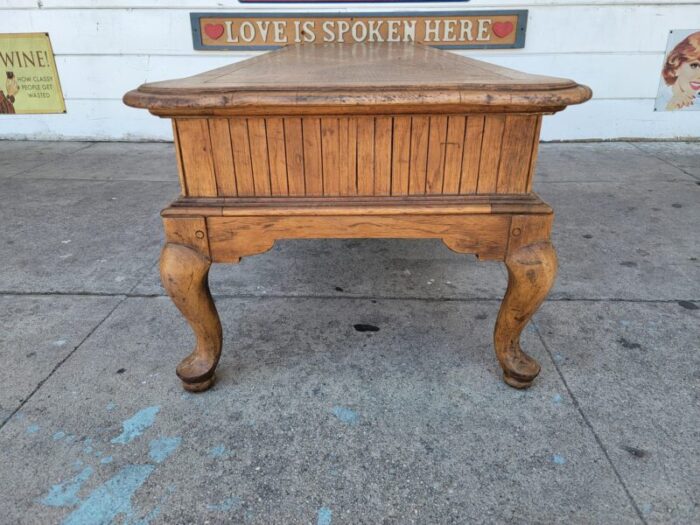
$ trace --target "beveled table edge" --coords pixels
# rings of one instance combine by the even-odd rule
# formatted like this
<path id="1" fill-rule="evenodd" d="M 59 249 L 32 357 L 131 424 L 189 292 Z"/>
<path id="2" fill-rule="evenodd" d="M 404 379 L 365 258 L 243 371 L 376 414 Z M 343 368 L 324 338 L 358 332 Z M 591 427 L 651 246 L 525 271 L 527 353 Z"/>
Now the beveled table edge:
<path id="1" fill-rule="evenodd" d="M 127 106 L 149 109 L 153 114 L 166 117 L 181 116 L 253 115 L 344 114 L 413 113 L 451 112 L 456 113 L 510 112 L 545 113 L 560 111 L 568 105 L 583 103 L 591 98 L 592 90 L 584 85 L 576 85 L 569 88 L 546 90 L 493 91 L 487 92 L 459 89 L 423 90 L 331 91 L 236 91 L 221 93 L 202 91 L 197 94 L 155 93 L 144 92 L 139 89 L 130 91 L 124 95 L 123 101 Z"/>

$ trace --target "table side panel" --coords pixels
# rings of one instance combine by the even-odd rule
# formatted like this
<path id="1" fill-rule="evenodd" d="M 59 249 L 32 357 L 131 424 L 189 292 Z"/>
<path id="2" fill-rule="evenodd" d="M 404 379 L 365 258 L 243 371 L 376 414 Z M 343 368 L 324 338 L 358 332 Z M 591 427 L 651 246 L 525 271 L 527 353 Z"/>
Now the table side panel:
<path id="1" fill-rule="evenodd" d="M 262 253 L 270 249 L 277 240 L 288 239 L 350 238 L 393 238 L 410 239 L 431 238 L 442 239 L 450 249 L 460 253 L 472 253 L 483 259 L 502 259 L 506 253 L 511 219 L 510 215 L 483 214 L 453 215 L 346 215 L 254 216 L 219 217 L 211 216 L 206 219 L 211 258 L 215 262 L 236 262 L 242 257 Z"/>
<path id="2" fill-rule="evenodd" d="M 536 159 L 541 119 L 539 114 L 472 114 L 460 115 L 342 116 L 192 118 L 176 118 L 174 127 L 183 177 L 183 195 L 206 197 L 369 196 L 516 194 L 529 193 Z"/>

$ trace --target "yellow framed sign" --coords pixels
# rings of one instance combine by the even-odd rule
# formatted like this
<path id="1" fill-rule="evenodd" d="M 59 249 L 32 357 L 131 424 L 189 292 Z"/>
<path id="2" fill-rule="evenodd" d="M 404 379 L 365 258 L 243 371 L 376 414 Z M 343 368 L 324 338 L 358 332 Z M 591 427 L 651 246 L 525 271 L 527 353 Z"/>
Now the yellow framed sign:
<path id="1" fill-rule="evenodd" d="M 33 114 L 66 113 L 66 108 L 53 53 L 48 33 L 16 33 L 11 34 L 0 34 L 0 114 Z"/>

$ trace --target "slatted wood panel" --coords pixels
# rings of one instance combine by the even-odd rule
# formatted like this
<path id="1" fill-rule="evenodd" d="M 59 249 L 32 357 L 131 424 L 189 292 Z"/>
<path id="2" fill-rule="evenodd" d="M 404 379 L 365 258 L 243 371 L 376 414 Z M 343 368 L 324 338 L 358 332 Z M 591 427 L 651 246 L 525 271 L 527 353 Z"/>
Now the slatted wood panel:
<path id="1" fill-rule="evenodd" d="M 529 192 L 535 164 L 541 119 L 539 115 L 446 115 L 321 117 L 181 118 L 175 124 L 179 159 L 183 174 L 183 194 L 191 196 L 251 197 L 289 196 L 376 196 L 486 194 L 495 193 L 515 194 Z"/>

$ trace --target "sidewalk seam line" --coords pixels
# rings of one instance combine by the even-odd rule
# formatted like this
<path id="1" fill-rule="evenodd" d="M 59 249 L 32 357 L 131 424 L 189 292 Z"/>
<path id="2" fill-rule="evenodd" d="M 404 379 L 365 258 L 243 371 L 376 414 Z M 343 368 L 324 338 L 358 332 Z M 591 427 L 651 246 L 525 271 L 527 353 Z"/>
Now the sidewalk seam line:
<path id="1" fill-rule="evenodd" d="M 611 458 L 601 439 L 575 396 L 558 365 L 536 322 L 531 320 L 533 326 L 554 367 L 571 399 L 576 409 L 579 413 L 584 423 L 589 429 L 593 436 L 596 442 L 613 471 L 616 477 L 642 524 L 647 525 L 647 522 L 617 468 Z"/>
<path id="2" fill-rule="evenodd" d="M 274 294 L 224 294 L 212 294 L 214 299 L 322 299 L 369 300 L 443 302 L 477 302 L 502 301 L 502 296 L 461 298 L 457 297 L 430 297 L 408 296 L 334 295 L 320 295 L 304 294 L 296 295 Z M 53 296 L 82 297 L 113 297 L 140 298 L 152 298 L 169 297 L 164 293 L 101 292 L 40 292 L 4 291 L 0 290 L 0 296 L 17 297 L 45 296 L 49 297 Z M 700 303 L 700 298 L 645 299 L 607 298 L 565 298 L 546 299 L 545 303 L 572 302 L 588 302 L 592 303 L 603 302 L 641 304 L 672 304 L 681 301 Z M 131 288 L 132 290 L 144 280 L 148 272 Z"/>
<path id="3" fill-rule="evenodd" d="M 33 166 L 25 170 L 10 176 L 6 179 L 10 180 L 25 174 L 34 170 L 45 166 L 56 161 L 53 159 Z M 77 149 L 68 153 L 61 153 L 57 156 L 68 156 L 85 150 L 95 145 L 97 142 L 91 142 L 83 147 Z M 44 180 L 41 178 L 37 178 L 27 177 L 22 179 L 25 180 L 30 179 L 35 180 Z M 62 179 L 58 178 L 57 181 Z M 78 180 L 84 180 L 83 178 Z"/>
<path id="4" fill-rule="evenodd" d="M 4 427 L 32 398 L 38 391 L 53 375 L 83 344 L 113 313 L 127 298 L 125 294 L 121 300 L 116 303 L 109 311 L 80 341 L 63 359 L 61 359 L 45 377 L 39 381 L 35 388 L 26 396 L 15 410 L 0 423 L 0 432 Z"/>
<path id="5" fill-rule="evenodd" d="M 130 293 L 147 277 L 150 271 L 157 263 L 152 264 L 130 289 L 126 294 L 112 295 L 106 297 L 122 297 L 106 315 L 103 319 L 98 322 L 75 347 L 75 348 L 56 364 L 46 377 L 39 381 L 37 385 L 32 391 L 6 419 L 0 423 L 0 432 L 7 423 L 11 420 L 13 416 L 23 408 L 33 396 L 53 375 L 70 357 L 72 357 L 88 338 L 110 317 L 118 307 L 126 301 L 130 297 Z"/>
<path id="6" fill-rule="evenodd" d="M 658 156 L 655 154 L 644 150 L 632 142 L 631 145 L 644 154 L 652 157 L 666 164 L 671 166 L 680 171 L 684 174 L 690 177 L 695 181 L 700 180 L 700 178 L 686 171 L 682 168 L 663 158 Z"/>

